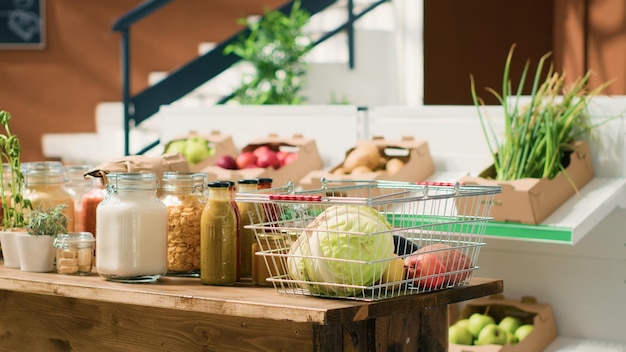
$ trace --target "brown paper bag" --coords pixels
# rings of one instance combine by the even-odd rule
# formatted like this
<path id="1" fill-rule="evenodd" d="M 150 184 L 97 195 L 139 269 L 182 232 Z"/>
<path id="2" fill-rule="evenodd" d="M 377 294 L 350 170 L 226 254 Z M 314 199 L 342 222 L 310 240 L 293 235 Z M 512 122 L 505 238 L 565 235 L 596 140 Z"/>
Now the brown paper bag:
<path id="1" fill-rule="evenodd" d="M 94 177 L 105 178 L 108 173 L 122 172 L 143 173 L 156 173 L 160 181 L 164 172 L 190 172 L 190 165 L 186 158 L 180 153 L 170 153 L 157 156 L 146 156 L 140 155 L 128 156 L 115 159 L 102 163 L 86 173 L 84 177 Z"/>

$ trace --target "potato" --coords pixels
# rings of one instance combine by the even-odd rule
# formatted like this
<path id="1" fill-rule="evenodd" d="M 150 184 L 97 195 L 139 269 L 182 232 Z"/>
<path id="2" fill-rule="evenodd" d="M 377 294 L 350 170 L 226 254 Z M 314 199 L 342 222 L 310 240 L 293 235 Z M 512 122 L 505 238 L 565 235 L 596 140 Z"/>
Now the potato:
<path id="1" fill-rule="evenodd" d="M 350 174 L 352 175 L 356 175 L 368 173 L 373 172 L 371 169 L 365 166 L 356 166 L 358 167 L 354 168 Z"/>
<path id="2" fill-rule="evenodd" d="M 366 144 L 361 144 L 354 148 L 346 157 L 343 163 L 343 167 L 346 173 L 352 173 L 352 170 L 359 166 L 364 166 L 371 170 L 374 170 L 378 167 L 380 158 L 381 157 L 379 149 L 376 145 L 369 143 L 364 143 Z"/>
<path id="3" fill-rule="evenodd" d="M 337 175 L 345 175 L 346 173 L 343 167 L 337 167 L 332 173 L 332 174 Z"/>
<path id="4" fill-rule="evenodd" d="M 404 166 L 405 164 L 403 161 L 397 158 L 392 158 L 386 163 L 385 168 L 388 174 L 389 175 L 393 175 L 400 171 Z"/>

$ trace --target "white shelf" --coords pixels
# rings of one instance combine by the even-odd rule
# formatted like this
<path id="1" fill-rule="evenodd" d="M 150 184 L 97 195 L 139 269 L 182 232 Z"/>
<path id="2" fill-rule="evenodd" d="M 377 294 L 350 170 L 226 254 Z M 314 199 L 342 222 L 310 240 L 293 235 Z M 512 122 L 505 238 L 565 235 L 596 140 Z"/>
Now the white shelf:
<path id="1" fill-rule="evenodd" d="M 626 352 L 626 344 L 615 343 L 603 341 L 580 339 L 564 337 L 559 337 L 543 352 Z"/>
<path id="2" fill-rule="evenodd" d="M 520 240 L 569 244 L 573 245 L 578 242 L 616 208 L 626 208 L 626 178 L 615 178 L 595 177 L 579 191 L 579 194 L 572 197 L 540 224 L 536 225 L 510 223 L 490 222 L 485 232 L 487 236 Z M 429 180 L 432 181 L 453 182 L 457 181 L 463 176 L 461 172 L 436 172 Z"/>

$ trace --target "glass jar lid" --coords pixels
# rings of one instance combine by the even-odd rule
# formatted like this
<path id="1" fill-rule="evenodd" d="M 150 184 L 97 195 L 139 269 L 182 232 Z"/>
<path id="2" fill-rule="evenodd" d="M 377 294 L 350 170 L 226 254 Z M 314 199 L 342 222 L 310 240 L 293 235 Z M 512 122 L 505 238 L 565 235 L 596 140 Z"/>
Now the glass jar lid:
<path id="1" fill-rule="evenodd" d="M 155 173 L 111 173 L 106 176 L 107 187 L 113 189 L 114 191 L 119 190 L 156 190 L 158 187 L 158 181 Z"/>
<path id="2" fill-rule="evenodd" d="M 176 189 L 199 190 L 203 190 L 205 186 L 208 176 L 206 173 L 198 172 L 164 172 L 162 178 L 162 189 L 167 191 L 171 191 Z"/>
<path id="3" fill-rule="evenodd" d="M 53 243 L 55 248 L 64 248 L 71 245 L 90 245 L 95 242 L 94 236 L 89 232 L 72 232 L 70 233 L 59 234 L 55 239 Z"/>
<path id="4" fill-rule="evenodd" d="M 21 170 L 23 174 L 25 183 L 26 185 L 45 184 L 64 183 L 68 181 L 68 175 L 62 163 L 55 161 L 44 161 L 42 162 L 29 162 L 21 164 Z"/>
<path id="5" fill-rule="evenodd" d="M 214 181 L 216 182 L 211 182 L 206 185 L 210 188 L 229 188 L 230 186 L 231 185 L 227 182 L 229 181 Z"/>

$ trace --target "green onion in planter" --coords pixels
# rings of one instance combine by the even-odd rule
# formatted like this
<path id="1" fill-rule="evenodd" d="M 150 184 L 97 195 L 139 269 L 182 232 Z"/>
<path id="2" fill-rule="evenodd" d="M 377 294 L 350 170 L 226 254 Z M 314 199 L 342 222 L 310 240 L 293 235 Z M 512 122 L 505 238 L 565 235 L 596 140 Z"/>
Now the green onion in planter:
<path id="1" fill-rule="evenodd" d="M 588 115 L 587 106 L 590 99 L 599 93 L 611 83 L 607 82 L 592 90 L 588 90 L 588 82 L 591 75 L 590 71 L 567 86 L 565 80 L 565 75 L 554 72 L 552 64 L 544 77 L 543 70 L 550 53 L 541 57 L 537 66 L 530 95 L 530 102 L 526 105 L 521 105 L 520 100 L 528 72 L 530 62 L 526 61 L 516 92 L 511 87 L 510 68 L 515 45 L 510 50 L 505 64 L 501 94 L 490 88 L 485 89 L 494 95 L 504 109 L 504 134 L 501 139 L 487 118 L 482 112 L 483 100 L 477 95 L 473 75 L 471 79 L 471 92 L 474 105 L 477 107 L 483 133 L 492 154 L 496 180 L 513 180 L 523 178 L 553 178 L 564 169 L 560 162 L 565 152 L 573 150 L 572 143 L 577 140 L 586 140 L 597 125 L 593 125 Z"/>

